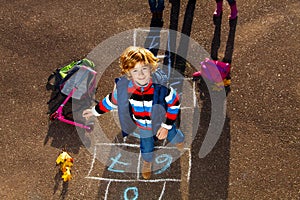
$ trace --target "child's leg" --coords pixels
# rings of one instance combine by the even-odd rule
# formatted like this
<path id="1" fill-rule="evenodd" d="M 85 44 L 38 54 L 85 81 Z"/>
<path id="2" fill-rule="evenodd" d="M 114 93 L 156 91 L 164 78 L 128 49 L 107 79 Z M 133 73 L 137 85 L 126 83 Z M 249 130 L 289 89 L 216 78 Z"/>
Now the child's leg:
<path id="1" fill-rule="evenodd" d="M 216 7 L 216 11 L 215 9 L 214 14 L 216 16 L 220 16 L 222 12 L 222 10 L 223 0 L 216 0 L 216 5 L 217 3 Z"/>
<path id="2" fill-rule="evenodd" d="M 236 0 L 227 0 L 228 4 L 230 5 L 231 13 L 229 17 L 229 19 L 235 19 L 237 16 L 238 12 L 236 2 Z"/>
<path id="3" fill-rule="evenodd" d="M 153 157 L 154 145 L 154 141 L 153 134 L 151 130 L 144 130 L 140 129 L 140 147 L 142 155 L 143 160 L 142 171 L 142 175 L 144 179 L 150 179 L 152 168 L 151 170 Z"/>
<path id="4" fill-rule="evenodd" d="M 167 138 L 169 142 L 170 140 L 170 143 L 174 144 L 181 143 L 183 142 L 185 137 L 183 133 L 182 134 L 181 130 L 175 128 L 177 127 L 174 125 L 173 125 L 172 129 L 168 131 L 168 135 Z"/>
<path id="5" fill-rule="evenodd" d="M 140 129 L 140 147 L 142 155 L 143 160 L 148 162 L 152 162 L 153 158 L 154 144 L 154 140 L 153 135 L 151 130 L 144 130 Z"/>

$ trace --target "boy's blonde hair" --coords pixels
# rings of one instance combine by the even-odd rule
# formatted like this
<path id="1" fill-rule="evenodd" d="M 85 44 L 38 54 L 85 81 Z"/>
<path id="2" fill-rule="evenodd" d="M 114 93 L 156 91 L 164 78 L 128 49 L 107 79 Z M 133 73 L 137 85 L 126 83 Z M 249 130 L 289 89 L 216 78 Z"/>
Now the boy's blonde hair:
<path id="1" fill-rule="evenodd" d="M 153 72 L 157 69 L 159 59 L 154 56 L 152 52 L 142 47 L 139 47 L 131 46 L 127 48 L 126 48 L 120 57 L 119 61 L 120 63 L 121 73 L 122 75 L 127 74 L 125 75 L 130 76 L 129 71 L 130 69 L 134 68 L 137 63 L 140 62 L 144 63 L 146 65 L 150 65 L 152 73 Z"/>

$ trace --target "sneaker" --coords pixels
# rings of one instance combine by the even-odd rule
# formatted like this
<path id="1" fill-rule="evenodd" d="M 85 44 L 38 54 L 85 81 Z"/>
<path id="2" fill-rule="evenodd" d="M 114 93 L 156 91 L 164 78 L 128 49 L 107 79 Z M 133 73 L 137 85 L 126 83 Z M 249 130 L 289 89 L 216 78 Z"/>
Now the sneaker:
<path id="1" fill-rule="evenodd" d="M 179 151 L 182 152 L 184 151 L 184 142 L 180 142 L 182 143 L 177 143 L 176 146 Z"/>
<path id="2" fill-rule="evenodd" d="M 143 163 L 142 174 L 143 178 L 147 180 L 150 179 L 151 175 L 151 168 L 152 164 L 153 163 L 149 162 L 144 161 Z"/>

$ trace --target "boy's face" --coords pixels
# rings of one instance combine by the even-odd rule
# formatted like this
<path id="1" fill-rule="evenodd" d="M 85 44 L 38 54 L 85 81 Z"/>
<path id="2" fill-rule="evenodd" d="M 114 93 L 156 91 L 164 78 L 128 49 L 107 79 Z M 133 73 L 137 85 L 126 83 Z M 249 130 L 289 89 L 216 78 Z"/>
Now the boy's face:
<path id="1" fill-rule="evenodd" d="M 135 83 L 141 86 L 144 86 L 148 84 L 150 80 L 151 76 L 151 67 L 141 62 L 137 62 L 139 63 L 136 63 L 135 67 L 129 70 L 129 72 L 132 78 Z"/>

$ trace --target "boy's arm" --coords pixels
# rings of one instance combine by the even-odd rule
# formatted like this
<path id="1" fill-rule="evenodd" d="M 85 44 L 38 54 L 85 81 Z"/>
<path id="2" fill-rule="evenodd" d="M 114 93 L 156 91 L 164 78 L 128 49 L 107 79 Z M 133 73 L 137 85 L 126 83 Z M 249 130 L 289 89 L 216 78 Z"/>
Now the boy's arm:
<path id="1" fill-rule="evenodd" d="M 117 91 L 118 90 L 114 89 L 113 93 L 108 94 L 106 97 L 95 106 L 92 109 L 92 111 L 93 115 L 98 116 L 105 113 L 117 108 Z"/>
<path id="2" fill-rule="evenodd" d="M 92 107 L 93 112 L 94 114 L 94 112 L 98 114 L 98 115 L 101 114 L 105 113 L 117 108 L 117 103 L 112 100 L 113 96 L 113 94 L 111 93 L 109 94 L 93 108 Z"/>
<path id="3" fill-rule="evenodd" d="M 180 107 L 180 103 L 178 94 L 177 94 L 176 90 L 174 90 L 171 86 L 170 88 L 168 94 L 165 98 L 167 104 L 166 119 L 165 123 L 162 123 L 162 127 L 167 129 L 170 130 L 175 122 L 177 118 L 179 111 Z"/>
<path id="4" fill-rule="evenodd" d="M 96 105 L 94 106 L 90 109 L 85 109 L 82 114 L 82 117 L 86 118 L 88 120 L 90 117 L 95 116 L 99 116 L 104 113 L 108 112 L 113 109 L 118 107 L 117 106 L 116 96 L 117 94 L 116 90 L 115 88 L 112 95 L 112 93 L 108 94 L 105 98 Z"/>

